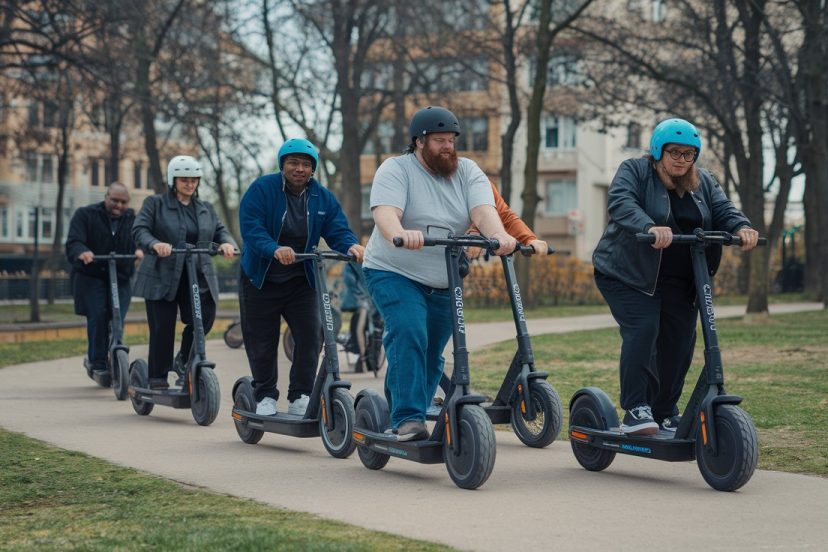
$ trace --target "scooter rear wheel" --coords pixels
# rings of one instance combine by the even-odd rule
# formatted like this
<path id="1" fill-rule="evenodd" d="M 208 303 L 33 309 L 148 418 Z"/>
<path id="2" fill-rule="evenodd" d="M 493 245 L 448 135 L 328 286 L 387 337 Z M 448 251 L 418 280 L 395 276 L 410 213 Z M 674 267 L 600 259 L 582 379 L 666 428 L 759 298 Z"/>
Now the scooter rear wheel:
<path id="1" fill-rule="evenodd" d="M 243 345 L 243 335 L 240 321 L 235 321 L 230 324 L 223 334 L 224 341 L 227 346 L 234 349 L 239 348 Z"/>
<path id="2" fill-rule="evenodd" d="M 450 477 L 458 487 L 466 489 L 475 489 L 481 486 L 490 476 L 494 466 L 496 454 L 496 446 L 494 429 L 488 416 L 482 407 L 475 405 L 465 405 L 459 411 L 457 423 L 458 435 L 454 436 L 456 446 L 461 447 L 458 455 L 451 448 L 448 441 L 444 442 L 443 451 L 443 457 Z"/>
<path id="3" fill-rule="evenodd" d="M 511 421 L 513 429 L 518 437 L 525 445 L 536 448 L 543 448 L 552 443 L 559 435 L 562 423 L 562 408 L 559 396 L 552 386 L 547 381 L 536 379 L 529 383 L 529 394 L 534 408 L 535 416 L 534 420 L 527 419 L 525 413 L 525 405 L 521 405 L 522 401 L 517 401 L 512 406 Z"/>
<path id="4" fill-rule="evenodd" d="M 705 480 L 712 488 L 722 491 L 734 491 L 746 484 L 753 474 L 758 462 L 758 440 L 754 424 L 746 412 L 736 405 L 719 405 L 715 413 L 715 424 L 718 452 L 716 456 L 704 445 L 701 427 L 699 429 L 696 442 L 696 455 L 698 468 Z"/>
<path id="5" fill-rule="evenodd" d="M 602 422 L 601 410 L 591 396 L 585 395 L 577 398 L 570 411 L 570 426 L 579 426 L 594 429 L 607 429 Z M 586 469 L 590 471 L 601 471 L 607 468 L 615 458 L 616 452 L 599 449 L 571 438 L 570 442 L 572 450 L 578 462 Z"/>
<path id="6" fill-rule="evenodd" d="M 220 395 L 218 379 L 212 369 L 208 367 L 202 367 L 200 370 L 200 375 L 198 379 L 198 389 L 199 401 L 191 401 L 191 411 L 194 419 L 199 425 L 206 426 L 210 425 L 216 418 L 219 410 L 220 402 Z M 188 378 L 192 378 L 192 373 L 188 371 Z"/>
<path id="7" fill-rule="evenodd" d="M 252 390 L 248 384 L 242 384 L 237 387 L 234 399 L 234 408 L 250 412 L 256 412 L 256 402 Z M 245 424 L 234 419 L 234 425 L 241 440 L 248 444 L 257 444 L 263 437 L 264 431 L 251 428 Z"/>
<path id="8" fill-rule="evenodd" d="M 148 388 L 148 367 L 146 361 L 142 359 L 138 359 L 131 364 L 129 374 L 129 379 L 130 387 L 137 388 Z M 135 396 L 130 396 L 131 402 L 136 414 L 143 416 L 150 414 L 154 407 L 154 403 L 150 402 L 141 401 L 135 398 Z"/>
<path id="9" fill-rule="evenodd" d="M 329 432 L 326 427 L 324 410 L 320 400 L 320 411 L 318 416 L 320 433 L 324 445 L 329 454 L 336 458 L 347 458 L 352 454 L 356 446 L 352 438 L 352 433 L 354 426 L 355 415 L 352 396 L 345 388 L 335 388 L 332 394 L 330 407 L 333 415 L 334 427 Z"/>
<path id="10" fill-rule="evenodd" d="M 385 431 L 390 425 L 388 407 L 384 399 L 380 397 L 378 393 L 374 393 L 374 395 L 368 394 L 361 399 L 356 406 L 355 415 L 355 423 L 356 427 L 377 433 Z M 363 446 L 358 446 L 357 450 L 359 458 L 366 468 L 374 470 L 382 469 L 388 463 L 390 456 L 369 449 Z"/>
<path id="11" fill-rule="evenodd" d="M 129 362 L 127 353 L 122 349 L 117 349 L 111 361 L 112 386 L 116 399 L 120 401 L 125 400 L 128 394 L 129 372 Z"/>

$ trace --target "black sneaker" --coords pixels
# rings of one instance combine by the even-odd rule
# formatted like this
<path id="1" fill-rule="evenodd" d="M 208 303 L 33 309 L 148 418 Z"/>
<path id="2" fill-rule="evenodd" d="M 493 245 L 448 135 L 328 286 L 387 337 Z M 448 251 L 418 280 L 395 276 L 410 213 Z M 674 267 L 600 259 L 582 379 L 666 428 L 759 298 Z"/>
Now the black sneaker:
<path id="1" fill-rule="evenodd" d="M 152 390 L 162 390 L 170 388 L 168 382 L 166 378 L 149 378 L 149 388 Z"/>
<path id="2" fill-rule="evenodd" d="M 653 419 L 650 406 L 645 405 L 641 405 L 626 411 L 620 429 L 623 433 L 633 435 L 651 435 L 658 432 L 659 426 Z"/>
<path id="3" fill-rule="evenodd" d="M 424 422 L 417 420 L 409 420 L 403 422 L 395 431 L 398 441 L 406 441 L 427 439 L 429 437 L 429 433 Z"/>
<path id="4" fill-rule="evenodd" d="M 679 425 L 681 420 L 681 416 L 675 415 L 663 419 L 660 425 L 661 429 L 668 432 L 675 433 Z"/>

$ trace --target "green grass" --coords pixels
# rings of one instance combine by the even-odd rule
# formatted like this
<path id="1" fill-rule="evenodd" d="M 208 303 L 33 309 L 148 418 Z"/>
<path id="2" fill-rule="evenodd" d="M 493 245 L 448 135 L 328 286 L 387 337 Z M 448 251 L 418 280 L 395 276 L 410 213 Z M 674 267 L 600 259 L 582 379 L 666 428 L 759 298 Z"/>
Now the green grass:
<path id="1" fill-rule="evenodd" d="M 188 550 L 446 550 L 444 546 L 373 531 L 307 514 L 270 507 L 250 500 L 236 498 L 182 485 L 73 452 L 67 451 L 0 429 L 0 549 L 109 550 L 117 549 Z"/>
<path id="2" fill-rule="evenodd" d="M 762 324 L 752 324 L 737 320 L 719 320 L 717 324 L 725 371 L 726 390 L 745 399 L 741 405 L 753 419 L 758 431 L 760 447 L 759 468 L 824 476 L 828 476 L 828 337 L 828 311 L 819 311 L 775 316 Z M 576 390 L 585 386 L 599 386 L 617 403 L 619 392 L 618 357 L 620 349 L 620 338 L 616 329 L 536 336 L 532 340 L 537 369 L 550 372 L 549 381 L 560 395 L 565 415 L 564 428 L 568 425 L 567 414 L 568 401 Z M 507 342 L 473 353 L 471 359 L 473 388 L 492 397 L 497 391 L 515 350 L 514 342 Z M 703 345 L 700 338 L 682 401 L 688 398 L 703 363 Z"/>

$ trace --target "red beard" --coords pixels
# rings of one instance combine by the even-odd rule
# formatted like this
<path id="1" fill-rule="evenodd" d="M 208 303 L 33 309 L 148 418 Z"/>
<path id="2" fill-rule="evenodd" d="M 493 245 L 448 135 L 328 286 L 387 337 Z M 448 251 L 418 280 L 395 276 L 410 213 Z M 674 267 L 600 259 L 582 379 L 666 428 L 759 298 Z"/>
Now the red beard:
<path id="1" fill-rule="evenodd" d="M 449 178 L 456 172 L 458 164 L 458 160 L 456 152 L 452 151 L 448 153 L 432 153 L 427 147 L 422 150 L 423 157 L 426 163 L 431 170 L 443 178 Z"/>

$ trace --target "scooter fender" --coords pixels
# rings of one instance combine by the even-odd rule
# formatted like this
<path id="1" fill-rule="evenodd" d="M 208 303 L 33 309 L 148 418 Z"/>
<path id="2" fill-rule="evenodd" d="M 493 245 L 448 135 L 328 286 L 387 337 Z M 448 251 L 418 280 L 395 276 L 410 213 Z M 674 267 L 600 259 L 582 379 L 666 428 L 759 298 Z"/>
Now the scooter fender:
<path id="1" fill-rule="evenodd" d="M 512 393 L 510 403 L 514 404 L 522 402 L 525 409 L 524 413 L 527 419 L 534 420 L 536 416 L 530 390 L 532 380 L 541 379 L 547 379 L 548 372 L 534 371 L 530 365 L 525 365 L 516 379 Z"/>
<path id="2" fill-rule="evenodd" d="M 128 355 L 129 351 L 129 347 L 127 345 L 121 344 L 116 344 L 118 345 L 114 345 L 111 349 L 113 356 L 115 352 L 120 350 L 126 352 Z"/>
<path id="3" fill-rule="evenodd" d="M 459 411 L 462 406 L 467 404 L 476 405 L 482 404 L 487 399 L 480 395 L 464 395 L 453 400 L 449 400 L 446 410 L 447 420 L 443 419 L 443 423 L 447 423 L 446 431 L 451 438 L 448 444 L 450 449 L 455 456 L 459 456 L 461 452 L 459 439 L 455 438 L 459 434 L 457 420 Z"/>
<path id="4" fill-rule="evenodd" d="M 201 369 L 205 367 L 213 369 L 216 367 L 215 363 L 204 360 L 194 363 L 189 381 L 191 400 L 194 402 L 198 402 L 199 398 L 199 387 L 198 382 L 201 375 Z"/>
<path id="5" fill-rule="evenodd" d="M 701 426 L 706 432 L 706 443 L 701 443 L 712 453 L 714 457 L 718 455 L 718 446 L 715 425 L 715 412 L 719 404 L 728 404 L 737 405 L 741 403 L 743 399 L 741 397 L 733 395 L 717 395 L 711 398 L 705 398 L 702 403 L 699 411 L 705 415 L 700 421 Z M 705 438 L 703 432 L 703 441 Z"/>
<path id="6" fill-rule="evenodd" d="M 324 386 L 322 394 L 322 405 L 324 409 L 324 417 L 325 425 L 328 431 L 335 429 L 334 424 L 334 419 L 332 403 L 332 399 L 333 391 L 338 388 L 350 389 L 351 385 L 349 381 L 341 380 L 333 381 Z"/>
<path id="7" fill-rule="evenodd" d="M 252 377 L 246 376 L 238 379 L 234 384 L 232 389 L 231 396 L 235 402 L 237 390 L 241 387 L 247 387 L 246 393 L 248 390 L 252 397 L 252 388 L 253 390 L 252 381 Z"/>
<path id="8" fill-rule="evenodd" d="M 357 395 L 355 399 L 355 410 L 360 407 L 368 408 L 371 413 L 373 419 L 377 421 L 378 426 L 375 428 L 364 428 L 367 429 L 372 429 L 378 432 L 383 432 L 390 427 L 390 416 L 387 401 L 378 391 L 371 389 L 363 389 Z"/>
<path id="9" fill-rule="evenodd" d="M 614 405 L 606 393 L 599 388 L 595 387 L 580 388 L 572 397 L 569 404 L 569 410 L 571 415 L 572 408 L 577 399 L 583 396 L 589 396 L 598 407 L 604 426 L 602 429 L 606 430 L 615 427 L 619 427 L 618 415 Z"/>

